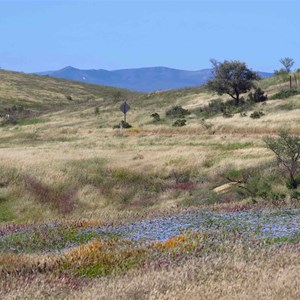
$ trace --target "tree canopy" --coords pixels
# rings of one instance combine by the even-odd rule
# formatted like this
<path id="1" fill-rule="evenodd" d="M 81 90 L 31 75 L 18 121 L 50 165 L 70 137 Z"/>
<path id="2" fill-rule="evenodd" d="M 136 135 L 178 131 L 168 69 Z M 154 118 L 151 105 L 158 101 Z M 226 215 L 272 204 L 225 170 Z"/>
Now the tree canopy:
<path id="1" fill-rule="evenodd" d="M 235 104 L 239 106 L 240 100 L 240 95 L 249 91 L 255 87 L 254 81 L 260 79 L 259 75 L 248 68 L 244 62 L 236 61 L 229 61 L 219 62 L 212 58 L 211 62 L 213 65 L 213 69 L 215 77 L 207 83 L 209 89 L 216 92 L 220 95 L 227 94 L 235 100 Z"/>
<path id="2" fill-rule="evenodd" d="M 285 57 L 280 59 L 280 63 L 284 66 L 284 70 L 288 73 L 290 73 L 291 69 L 294 64 L 294 60 L 292 58 L 288 57 Z"/>

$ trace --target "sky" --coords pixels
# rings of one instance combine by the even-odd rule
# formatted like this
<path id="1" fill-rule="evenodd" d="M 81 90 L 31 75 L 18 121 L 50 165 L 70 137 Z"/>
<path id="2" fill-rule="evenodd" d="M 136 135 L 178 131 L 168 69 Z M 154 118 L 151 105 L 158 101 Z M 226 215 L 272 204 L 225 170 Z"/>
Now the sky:
<path id="1" fill-rule="evenodd" d="M 213 58 L 219 61 L 230 60 L 239 60 L 245 62 L 250 69 L 271 72 L 282 67 L 278 59 L 291 56 L 295 62 L 294 68 L 300 68 L 300 1 L 259 0 L 221 1 L 170 1 L 166 0 L 138 1 L 65 0 L 7 1 L 0 0 L 0 68 L 5 69 L 26 72 L 57 70 L 67 66 L 71 66 L 82 69 L 105 69 L 109 70 L 158 66 L 189 70 L 198 70 L 211 67 L 209 60 Z"/>

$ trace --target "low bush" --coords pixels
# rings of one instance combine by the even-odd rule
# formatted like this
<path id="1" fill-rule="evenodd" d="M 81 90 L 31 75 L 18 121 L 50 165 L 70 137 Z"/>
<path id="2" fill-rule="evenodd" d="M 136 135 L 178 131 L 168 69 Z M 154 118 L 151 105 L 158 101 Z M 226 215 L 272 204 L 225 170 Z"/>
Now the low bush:
<path id="1" fill-rule="evenodd" d="M 251 91 L 248 96 L 250 101 L 257 103 L 266 101 L 267 100 L 267 96 L 263 94 L 266 93 L 260 88 L 256 88 L 253 93 Z"/>
<path id="2" fill-rule="evenodd" d="M 131 126 L 127 121 L 126 123 L 123 119 L 118 125 L 114 125 L 113 128 L 113 129 L 117 129 L 122 128 L 127 129 L 132 128 L 132 124 Z"/>
<path id="3" fill-rule="evenodd" d="M 300 174 L 296 176 L 295 177 L 293 183 L 292 180 L 290 178 L 286 181 L 286 185 L 288 189 L 293 189 L 295 185 L 296 186 L 299 186 L 300 184 Z"/>
<path id="4" fill-rule="evenodd" d="M 94 108 L 94 114 L 97 115 L 100 113 L 100 110 L 98 106 Z"/>
<path id="5" fill-rule="evenodd" d="M 291 198 L 293 199 L 300 200 L 300 191 L 298 190 L 293 190 L 291 194 Z"/>
<path id="6" fill-rule="evenodd" d="M 226 118 L 231 117 L 236 113 L 238 113 L 242 114 L 253 107 L 253 102 L 249 101 L 245 101 L 242 97 L 240 100 L 240 105 L 236 106 L 234 101 L 232 100 L 224 101 L 221 99 L 216 99 L 209 102 L 208 105 L 204 106 L 200 108 L 195 111 L 196 114 L 206 118 L 212 117 L 221 114 Z"/>
<path id="7" fill-rule="evenodd" d="M 272 187 L 284 182 L 284 180 L 281 173 L 277 172 L 278 171 L 271 166 L 266 165 L 264 166 L 238 170 L 236 169 L 229 169 L 224 175 L 229 181 L 238 183 L 237 190 L 238 195 L 242 197 L 257 197 L 262 198 L 266 200 L 280 200 L 284 199 L 286 195 L 282 193 L 272 191 Z"/>
<path id="8" fill-rule="evenodd" d="M 176 118 L 184 118 L 185 116 L 190 114 L 191 113 L 187 110 L 183 108 L 181 107 L 183 106 L 177 105 L 175 106 L 174 106 L 170 109 L 166 111 L 166 115 L 167 117 Z"/>
<path id="9" fill-rule="evenodd" d="M 264 112 L 260 111 L 253 111 L 255 112 L 251 113 L 250 117 L 253 119 L 259 119 L 260 117 L 265 115 Z"/>
<path id="10" fill-rule="evenodd" d="M 172 125 L 174 127 L 181 127 L 186 125 L 186 120 L 184 119 L 179 119 L 175 121 Z"/>
<path id="11" fill-rule="evenodd" d="M 156 113 L 151 114 L 151 117 L 153 117 L 153 121 L 156 122 L 160 121 L 161 119 L 160 120 L 160 115 L 159 114 L 155 112 Z"/>

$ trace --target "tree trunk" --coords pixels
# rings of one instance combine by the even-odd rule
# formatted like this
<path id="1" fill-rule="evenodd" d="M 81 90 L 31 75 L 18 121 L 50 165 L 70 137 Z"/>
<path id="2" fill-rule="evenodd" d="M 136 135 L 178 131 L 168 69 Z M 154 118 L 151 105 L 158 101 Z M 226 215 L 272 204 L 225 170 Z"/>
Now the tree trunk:
<path id="1" fill-rule="evenodd" d="M 235 105 L 238 106 L 240 104 L 240 100 L 238 92 L 236 95 L 235 101 Z"/>
<path id="2" fill-rule="evenodd" d="M 290 183 L 291 189 L 297 189 L 298 185 L 298 182 L 297 181 L 291 173 L 290 175 Z"/>

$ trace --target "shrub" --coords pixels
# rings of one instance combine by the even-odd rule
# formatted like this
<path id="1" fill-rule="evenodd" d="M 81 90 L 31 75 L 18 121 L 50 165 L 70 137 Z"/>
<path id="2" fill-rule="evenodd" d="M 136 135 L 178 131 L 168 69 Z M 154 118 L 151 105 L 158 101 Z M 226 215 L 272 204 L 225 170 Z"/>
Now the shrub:
<path id="1" fill-rule="evenodd" d="M 177 127 L 181 127 L 186 125 L 186 120 L 184 119 L 179 119 L 175 121 L 172 125 L 172 126 Z"/>
<path id="2" fill-rule="evenodd" d="M 250 116 L 251 118 L 256 119 L 261 118 L 259 117 L 266 115 L 261 111 L 254 111 Z"/>
<path id="3" fill-rule="evenodd" d="M 95 115 L 98 115 L 100 111 L 99 112 L 99 107 L 95 107 L 94 111 Z"/>
<path id="4" fill-rule="evenodd" d="M 296 176 L 295 177 L 294 181 L 293 182 L 290 178 L 286 181 L 286 185 L 288 189 L 293 189 L 293 185 L 295 185 L 299 186 L 300 184 L 300 174 Z"/>
<path id="5" fill-rule="evenodd" d="M 272 199 L 278 197 L 272 191 L 272 186 L 276 185 L 279 181 L 279 177 L 277 173 L 272 170 L 269 166 L 265 165 L 265 166 L 239 170 L 233 169 L 228 170 L 225 174 L 225 176 L 230 182 L 234 182 L 238 183 L 237 189 L 237 193 L 243 197 L 260 197 L 264 199 Z"/>
<path id="6" fill-rule="evenodd" d="M 155 112 L 156 113 L 151 114 L 151 117 L 153 117 L 153 121 L 156 122 L 160 121 L 161 119 L 160 120 L 160 115 L 159 114 Z"/>
<path id="7" fill-rule="evenodd" d="M 300 191 L 296 190 L 293 190 L 291 194 L 291 198 L 294 199 L 300 200 Z"/>
<path id="8" fill-rule="evenodd" d="M 289 182 L 288 187 L 292 189 L 296 189 L 300 183 L 298 172 L 300 168 L 300 162 L 299 164 L 300 156 L 300 136 L 295 136 L 289 135 L 288 131 L 281 130 L 278 138 L 269 137 L 265 137 L 264 141 L 269 149 L 274 152 L 276 156 L 277 162 L 283 166 L 288 172 L 289 176 Z"/>
<path id="9" fill-rule="evenodd" d="M 256 103 L 261 102 L 263 102 L 267 100 L 267 96 L 265 94 L 264 96 L 264 91 L 260 88 L 256 88 L 254 91 L 254 93 L 250 92 L 248 96 L 249 96 L 249 100 Z"/>
<path id="10" fill-rule="evenodd" d="M 183 108 L 181 107 L 183 106 L 177 105 L 175 106 L 174 106 L 170 109 L 166 111 L 166 116 L 176 118 L 185 118 L 183 117 L 190 114 L 190 112 L 189 111 Z"/>
<path id="11" fill-rule="evenodd" d="M 120 127 L 120 126 L 125 129 L 132 128 L 132 124 L 131 126 L 127 121 L 126 123 L 123 119 L 118 125 L 114 125 L 113 128 L 114 129 L 119 129 Z"/>
<path id="12" fill-rule="evenodd" d="M 271 96 L 270 99 L 274 100 L 277 99 L 285 99 L 290 97 L 293 96 L 300 94 L 300 91 L 295 89 L 285 89 L 287 90 L 282 90 L 279 92 Z"/>
<path id="13" fill-rule="evenodd" d="M 216 99 L 211 101 L 205 106 L 198 109 L 198 114 L 203 117 L 212 117 L 216 115 L 221 114 L 225 117 L 232 117 L 234 113 L 244 113 L 245 110 L 250 109 L 253 105 L 254 104 L 249 101 L 245 101 L 242 97 L 240 99 L 239 106 L 236 106 L 234 101 L 232 100 L 225 101 L 225 102 L 220 99 Z"/>
<path id="14" fill-rule="evenodd" d="M 233 113 L 231 108 L 229 107 L 225 107 L 223 111 L 223 117 L 228 118 L 229 118 L 233 117 Z"/>

